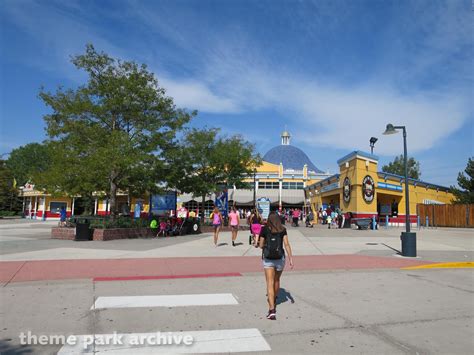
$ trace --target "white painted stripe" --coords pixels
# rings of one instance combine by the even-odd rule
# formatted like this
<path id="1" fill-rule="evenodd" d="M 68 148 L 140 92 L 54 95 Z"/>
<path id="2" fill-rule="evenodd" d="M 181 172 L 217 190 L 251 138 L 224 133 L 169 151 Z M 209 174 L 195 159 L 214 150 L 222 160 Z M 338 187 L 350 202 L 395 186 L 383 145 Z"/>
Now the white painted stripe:
<path id="1" fill-rule="evenodd" d="M 150 307 L 173 307 L 196 306 L 229 305 L 235 305 L 239 303 L 232 294 L 228 293 L 226 294 L 205 294 L 175 295 L 141 296 L 98 297 L 91 309 L 116 308 L 127 308 Z"/>
<path id="2" fill-rule="evenodd" d="M 190 336 L 194 339 L 192 345 L 148 345 L 145 340 L 144 345 L 132 345 L 138 341 L 133 341 L 141 338 L 150 339 L 159 333 L 141 333 L 117 334 L 116 337 L 123 337 L 122 340 L 123 345 L 112 344 L 108 345 L 94 345 L 84 346 L 86 340 L 92 340 L 94 335 L 78 335 L 76 345 L 64 345 L 58 353 L 58 355 L 69 354 L 89 354 L 93 353 L 122 354 L 146 354 L 169 353 L 224 353 L 241 352 L 264 351 L 271 351 L 270 347 L 258 329 L 246 329 L 219 330 L 207 331 L 173 332 L 160 333 L 161 335 L 172 336 Z M 98 341 L 107 337 L 113 338 L 114 334 L 102 334 L 96 336 Z"/>

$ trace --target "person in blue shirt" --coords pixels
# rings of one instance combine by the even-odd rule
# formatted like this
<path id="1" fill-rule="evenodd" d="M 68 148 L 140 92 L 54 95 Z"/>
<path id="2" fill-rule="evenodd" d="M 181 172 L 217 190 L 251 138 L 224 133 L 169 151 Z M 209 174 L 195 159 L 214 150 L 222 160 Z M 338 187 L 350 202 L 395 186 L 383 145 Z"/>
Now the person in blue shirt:
<path id="1" fill-rule="evenodd" d="M 60 226 L 65 226 L 66 222 L 67 214 L 66 209 L 63 205 L 63 207 L 61 207 L 61 209 L 59 213 L 60 215 Z"/>

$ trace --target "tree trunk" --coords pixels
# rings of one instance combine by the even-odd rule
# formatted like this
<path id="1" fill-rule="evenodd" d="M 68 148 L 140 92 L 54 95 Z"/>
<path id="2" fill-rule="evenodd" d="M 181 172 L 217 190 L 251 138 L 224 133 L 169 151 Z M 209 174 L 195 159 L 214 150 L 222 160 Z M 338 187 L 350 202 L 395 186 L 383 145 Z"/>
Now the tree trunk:
<path id="1" fill-rule="evenodd" d="M 117 216 L 117 205 L 116 201 L 117 191 L 117 186 L 116 179 L 118 174 L 114 171 L 112 171 L 110 175 L 110 189 L 109 193 L 110 197 L 110 210 L 112 218 L 115 219 Z"/>
<path id="2" fill-rule="evenodd" d="M 202 224 L 204 223 L 205 213 L 205 195 L 203 195 L 202 198 L 202 206 L 201 211 L 200 211 Z"/>

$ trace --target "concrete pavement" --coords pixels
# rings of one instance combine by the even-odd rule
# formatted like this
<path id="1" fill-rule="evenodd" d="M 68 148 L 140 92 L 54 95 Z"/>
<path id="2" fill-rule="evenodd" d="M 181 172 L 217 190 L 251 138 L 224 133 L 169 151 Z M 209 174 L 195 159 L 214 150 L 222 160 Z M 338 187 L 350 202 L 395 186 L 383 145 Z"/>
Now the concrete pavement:
<path id="1" fill-rule="evenodd" d="M 33 223 L 27 222 L 23 224 L 0 224 L 0 261 L 39 260 L 145 258 L 176 257 L 259 256 L 261 252 L 248 245 L 248 232 L 240 231 L 237 240 L 239 244 L 236 248 L 231 246 L 231 232 L 222 232 L 219 239 L 220 247 L 214 249 L 212 235 L 208 234 L 152 239 L 139 239 L 117 240 L 105 242 L 76 242 L 65 240 L 51 240 L 49 232 L 52 222 L 43 223 L 39 222 Z M 400 228 L 382 229 L 377 231 L 349 229 L 328 229 L 320 226 L 311 229 L 302 227 L 296 228 L 288 228 L 289 236 L 294 255 L 331 255 L 364 253 L 368 255 L 394 255 L 400 248 Z M 474 241 L 471 230 L 420 229 L 418 233 L 418 253 L 420 258 L 428 260 L 425 256 L 425 251 L 430 255 L 434 252 L 451 252 L 455 261 L 471 259 L 474 248 Z"/>
<path id="2" fill-rule="evenodd" d="M 28 330 L 35 334 L 59 334 L 72 335 L 121 333 L 184 332 L 230 329 L 258 329 L 274 353 L 369 354 L 466 354 L 472 350 L 473 316 L 472 302 L 473 298 L 472 275 L 471 270 L 444 270 L 435 272 L 388 270 L 348 271 L 309 273 L 289 272 L 283 275 L 276 322 L 265 320 L 266 305 L 263 275 L 247 275 L 243 277 L 139 281 L 99 282 L 87 280 L 20 283 L 9 284 L 3 294 L 2 345 L 7 349 L 19 351 L 18 334 Z M 150 307 L 95 309 L 91 307 L 98 297 L 117 296 L 217 294 L 231 293 L 239 304 L 183 307 Z M 60 345 L 31 347 L 35 353 L 53 353 L 60 350 Z M 217 352 L 225 352 L 229 349 L 221 348 Z M 98 346 L 95 351 L 102 352 Z"/>
<path id="3" fill-rule="evenodd" d="M 426 269 L 409 270 L 404 267 L 430 264 L 442 261 L 463 262 L 472 262 L 474 236 L 471 230 L 431 229 L 418 231 L 418 258 L 402 258 L 395 254 L 400 247 L 400 229 L 369 231 L 327 229 L 323 227 L 288 229 L 295 256 L 295 269 L 284 271 L 278 302 L 277 321 L 266 320 L 265 283 L 259 257 L 260 251 L 248 245 L 248 233 L 239 232 L 240 245 L 231 247 L 229 233 L 221 233 L 220 242 L 228 244 L 214 248 L 211 235 L 188 236 L 153 240 L 141 239 L 101 242 L 76 242 L 49 239 L 49 229 L 53 223 L 22 221 L 11 223 L 0 222 L 0 279 L 2 283 L 0 294 L 0 354 L 35 353 L 132 353 L 136 354 L 168 352 L 214 353 L 249 352 L 341 354 L 468 354 L 474 349 L 474 274 L 472 268 Z M 84 349 L 51 344 L 45 345 L 21 345 L 19 335 L 29 331 L 34 335 L 103 335 L 115 332 L 129 336 L 167 332 L 171 334 L 193 334 L 195 343 L 188 347 L 94 345 Z M 98 309 L 96 301 L 102 302 L 113 296 L 115 307 Z M 174 300 L 175 307 L 166 307 L 162 300 Z"/>

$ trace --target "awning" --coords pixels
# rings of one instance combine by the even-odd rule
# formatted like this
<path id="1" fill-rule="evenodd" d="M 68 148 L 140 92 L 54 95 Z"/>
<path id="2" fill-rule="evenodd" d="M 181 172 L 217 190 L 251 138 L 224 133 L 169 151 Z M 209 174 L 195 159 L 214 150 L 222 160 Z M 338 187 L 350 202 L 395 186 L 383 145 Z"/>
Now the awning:
<path id="1" fill-rule="evenodd" d="M 203 202 L 202 201 L 202 196 L 194 196 L 191 194 L 182 194 L 178 195 L 178 203 L 185 203 L 190 201 L 193 200 L 199 203 Z M 210 194 L 212 195 L 206 195 L 205 200 L 205 201 L 212 200 L 210 201 L 215 201 L 215 194 Z"/>
<path id="2" fill-rule="evenodd" d="M 269 199 L 271 203 L 278 203 L 279 201 L 279 190 L 275 189 L 258 189 L 257 192 L 257 199 L 260 198 L 264 197 Z"/>
<path id="3" fill-rule="evenodd" d="M 232 200 L 236 203 L 243 204 L 253 204 L 253 190 L 243 189 L 229 189 L 229 195 L 228 197 L 229 201 Z"/>
<path id="4" fill-rule="evenodd" d="M 305 196 L 304 195 L 304 190 L 284 190 L 286 189 L 282 190 L 282 195 L 281 200 L 282 198 L 282 203 L 293 204 L 302 204 L 304 201 Z"/>

